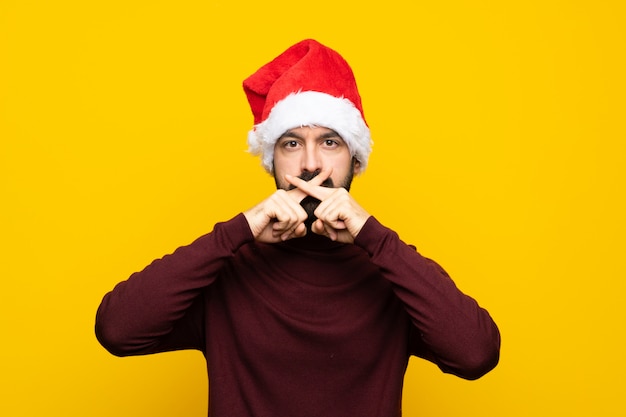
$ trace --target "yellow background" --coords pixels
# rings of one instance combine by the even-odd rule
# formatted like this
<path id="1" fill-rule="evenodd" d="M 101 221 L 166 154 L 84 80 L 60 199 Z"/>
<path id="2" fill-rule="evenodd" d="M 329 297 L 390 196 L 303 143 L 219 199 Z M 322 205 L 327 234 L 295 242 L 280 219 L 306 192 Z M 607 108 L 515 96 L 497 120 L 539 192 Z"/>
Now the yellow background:
<path id="1" fill-rule="evenodd" d="M 246 151 L 245 137 L 253 121 L 240 82 L 266 61 L 304 37 L 314 37 L 340 51 L 354 67 L 375 143 L 368 171 L 354 182 L 353 194 L 371 212 L 425 254 L 438 260 L 462 288 L 486 306 L 501 328 L 503 342 L 500 366 L 482 379 L 471 383 L 442 374 L 430 363 L 412 359 L 407 375 L 404 408 L 406 416 L 624 416 L 625 361 L 624 259 L 625 209 L 625 11 L 621 1 L 394 1 L 376 2 L 321 0 L 316 2 L 156 1 L 1 0 L 0 5 L 0 196 L 2 286 L 0 290 L 0 416 L 205 416 L 207 380 L 202 357 L 196 351 L 117 359 L 100 348 L 93 334 L 94 313 L 103 294 L 134 271 L 200 235 L 273 192 L 273 181 Z"/>

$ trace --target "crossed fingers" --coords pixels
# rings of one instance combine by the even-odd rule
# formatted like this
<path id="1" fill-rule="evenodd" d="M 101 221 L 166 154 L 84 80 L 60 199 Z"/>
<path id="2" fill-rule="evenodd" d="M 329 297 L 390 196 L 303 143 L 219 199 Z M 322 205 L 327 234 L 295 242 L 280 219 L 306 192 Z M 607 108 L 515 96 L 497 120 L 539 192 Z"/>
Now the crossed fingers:
<path id="1" fill-rule="evenodd" d="M 313 232 L 327 236 L 332 240 L 337 240 L 345 242 L 352 242 L 369 216 L 365 210 L 353 200 L 345 189 L 341 188 L 332 188 L 321 186 L 324 180 L 321 174 L 310 181 L 306 181 L 300 178 L 286 175 L 285 180 L 302 192 L 303 197 L 307 195 L 317 199 L 322 202 L 318 207 L 315 212 L 318 219 L 313 223 L 312 228 Z"/>
<path id="2" fill-rule="evenodd" d="M 285 175 L 285 179 L 296 188 L 287 192 L 299 203 L 307 196 L 311 196 L 321 201 L 327 197 L 332 193 L 332 189 L 326 187 L 322 187 L 322 184 L 329 178 L 332 173 L 332 168 L 328 168 L 323 170 L 315 177 L 308 181 L 302 179 L 288 174 Z"/>

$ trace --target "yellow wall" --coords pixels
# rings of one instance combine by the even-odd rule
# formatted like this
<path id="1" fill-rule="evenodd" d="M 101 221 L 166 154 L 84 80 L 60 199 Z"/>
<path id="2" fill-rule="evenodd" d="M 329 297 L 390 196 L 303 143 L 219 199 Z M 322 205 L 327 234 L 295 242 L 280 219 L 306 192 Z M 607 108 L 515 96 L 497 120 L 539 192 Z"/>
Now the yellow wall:
<path id="1" fill-rule="evenodd" d="M 476 383 L 457 380 L 422 361 L 412 360 L 407 378 L 404 409 L 407 416 L 623 416 L 624 359 L 625 221 L 625 11 L 621 1 L 386 1 L 372 7 L 361 1 L 247 2 L 203 0 L 157 1 L 3 0 L 0 4 L 0 196 L 2 288 L 0 292 L 0 416 L 205 416 L 207 381 L 201 356 L 193 351 L 118 360 L 102 350 L 93 336 L 94 313 L 104 292 L 152 260 L 212 229 L 212 225 L 254 204 L 273 190 L 273 182 L 246 151 L 245 138 L 252 121 L 240 83 L 261 64 L 301 38 L 314 37 L 340 51 L 351 62 L 358 79 L 375 144 L 368 171 L 354 183 L 354 195 L 378 218 L 446 267 L 462 289 L 476 297 L 493 314 L 503 333 L 501 365 Z"/>

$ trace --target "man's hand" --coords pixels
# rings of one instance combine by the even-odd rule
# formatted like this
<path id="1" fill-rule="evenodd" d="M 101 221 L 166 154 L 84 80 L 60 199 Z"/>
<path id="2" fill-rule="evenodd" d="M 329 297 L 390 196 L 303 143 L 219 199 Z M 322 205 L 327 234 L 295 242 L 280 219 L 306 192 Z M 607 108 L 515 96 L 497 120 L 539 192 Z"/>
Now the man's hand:
<path id="1" fill-rule="evenodd" d="M 324 187 L 320 185 L 323 181 L 315 181 L 322 174 L 308 182 L 296 177 L 286 175 L 285 180 L 307 195 L 311 196 L 321 201 L 314 213 L 317 218 L 312 226 L 312 232 L 326 236 L 332 240 L 347 243 L 352 243 L 370 216 L 352 197 L 345 188 L 332 188 Z"/>
<path id="2" fill-rule="evenodd" d="M 304 236 L 307 232 L 305 222 L 308 217 L 300 203 L 308 194 L 303 190 L 297 188 L 287 191 L 279 189 L 264 201 L 243 213 L 247 220 L 253 235 L 256 240 L 268 243 L 274 243 Z M 308 182 L 300 179 L 299 180 L 314 187 L 318 187 L 331 175 L 331 171 L 323 171 Z"/>

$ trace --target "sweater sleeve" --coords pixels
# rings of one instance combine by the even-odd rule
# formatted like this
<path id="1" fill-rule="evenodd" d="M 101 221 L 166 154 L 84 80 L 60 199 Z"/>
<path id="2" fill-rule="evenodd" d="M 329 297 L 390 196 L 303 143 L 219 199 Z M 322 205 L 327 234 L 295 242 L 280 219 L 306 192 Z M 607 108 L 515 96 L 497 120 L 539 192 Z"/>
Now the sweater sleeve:
<path id="1" fill-rule="evenodd" d="M 367 251 L 373 263 L 377 265 L 384 277 L 392 283 L 394 291 L 405 307 L 414 326 L 414 334 L 412 338 L 417 351 L 411 352 L 437 364 L 443 371 L 467 379 L 477 379 L 495 367 L 499 360 L 500 340 L 499 330 L 487 311 L 479 306 L 475 300 L 460 291 L 445 271 L 435 262 L 420 255 L 413 247 L 403 243 L 395 232 L 380 224 L 374 217 L 370 217 L 354 242 Z"/>
<path id="2" fill-rule="evenodd" d="M 116 285 L 114 289 L 105 295 L 97 311 L 95 330 L 98 340 L 110 352 L 118 356 L 135 355 L 153 353 L 162 351 L 192 348 L 201 349 L 203 341 L 199 323 L 203 320 L 201 303 L 197 302 L 201 292 L 215 281 L 220 271 L 230 257 L 244 244 L 254 239 L 243 213 L 228 221 L 216 224 L 213 231 L 199 238 L 189 245 L 178 248 L 172 253 L 154 261 L 144 269 L 131 275 L 129 279 Z"/>

